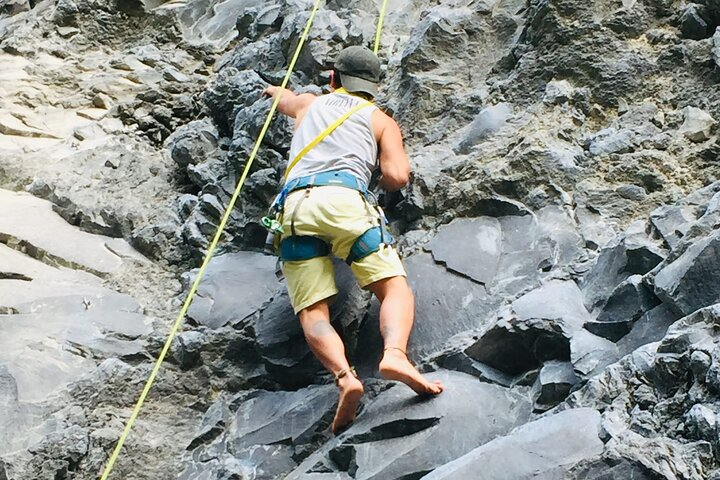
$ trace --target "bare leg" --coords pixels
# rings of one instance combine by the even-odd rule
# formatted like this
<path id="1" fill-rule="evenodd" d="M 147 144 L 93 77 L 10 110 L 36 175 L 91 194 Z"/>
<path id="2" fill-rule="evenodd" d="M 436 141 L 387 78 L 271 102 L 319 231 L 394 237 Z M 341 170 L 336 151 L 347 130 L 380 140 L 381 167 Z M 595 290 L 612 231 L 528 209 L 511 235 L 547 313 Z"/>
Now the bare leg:
<path id="1" fill-rule="evenodd" d="M 384 343 L 384 354 L 379 366 L 379 371 L 384 378 L 403 382 L 419 394 L 437 395 L 443 391 L 443 386 L 439 381 L 431 382 L 425 379 L 409 361 L 406 354 L 408 341 L 414 319 L 414 296 L 404 276 L 397 276 L 373 283 L 369 287 L 381 302 L 380 313 L 380 328 Z"/>
<path id="2" fill-rule="evenodd" d="M 330 323 L 329 304 L 326 299 L 300 311 L 299 316 L 302 328 L 309 347 L 316 357 L 335 377 L 342 372 L 348 372 L 338 380 L 339 394 L 339 401 L 335 417 L 331 427 L 333 432 L 336 432 L 355 420 L 357 407 L 364 390 L 362 384 L 350 371 L 350 366 L 346 358 L 343 342 Z"/>

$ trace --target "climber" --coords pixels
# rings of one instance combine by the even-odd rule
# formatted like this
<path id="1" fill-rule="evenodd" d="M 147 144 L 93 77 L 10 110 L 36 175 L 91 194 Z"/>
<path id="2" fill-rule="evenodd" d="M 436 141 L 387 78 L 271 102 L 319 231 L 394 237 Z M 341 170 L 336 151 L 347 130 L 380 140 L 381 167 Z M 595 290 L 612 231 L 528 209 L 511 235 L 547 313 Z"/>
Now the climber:
<path id="1" fill-rule="evenodd" d="M 329 304 L 338 292 L 334 280 L 334 269 L 330 254 L 346 260 L 361 287 L 370 290 L 380 301 L 380 328 L 385 348 L 378 369 L 384 378 L 403 382 L 420 395 L 434 395 L 442 392 L 443 384 L 426 380 L 409 361 L 406 352 L 414 317 L 414 296 L 407 282 L 405 270 L 395 249 L 381 210 L 373 205 L 367 190 L 373 170 L 380 168 L 380 187 L 395 192 L 408 182 L 410 168 L 398 123 L 368 101 L 377 95 L 380 76 L 380 60 L 368 48 L 353 46 L 340 52 L 330 73 L 331 94 L 319 96 L 307 93 L 295 95 L 291 90 L 270 86 L 264 93 L 274 98 L 282 92 L 278 111 L 296 120 L 289 158 L 297 160 L 288 165 L 285 185 L 274 206 L 277 216 L 280 258 L 294 311 L 298 316 L 309 347 L 324 367 L 332 373 L 339 388 L 339 402 L 331 429 L 336 432 L 353 422 L 364 387 L 347 360 L 342 340 L 330 323 Z M 313 148 L 302 148 L 314 143 Z"/>

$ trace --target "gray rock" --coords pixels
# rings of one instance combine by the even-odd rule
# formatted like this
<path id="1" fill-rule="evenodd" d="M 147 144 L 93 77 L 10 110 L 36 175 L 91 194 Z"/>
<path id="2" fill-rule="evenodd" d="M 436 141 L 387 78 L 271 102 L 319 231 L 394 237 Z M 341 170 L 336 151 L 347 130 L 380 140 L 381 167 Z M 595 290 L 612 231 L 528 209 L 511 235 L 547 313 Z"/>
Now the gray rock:
<path id="1" fill-rule="evenodd" d="M 267 84 L 253 71 L 239 71 L 233 68 L 226 68 L 220 72 L 209 89 L 204 92 L 203 99 L 210 110 L 212 116 L 221 134 L 226 135 L 233 131 L 238 110 L 245 106 L 257 102 Z"/>
<path id="2" fill-rule="evenodd" d="M 716 123 L 715 119 L 708 113 L 698 108 L 689 106 L 683 109 L 684 121 L 679 131 L 689 139 L 694 142 L 700 142 L 708 140 Z"/>
<path id="3" fill-rule="evenodd" d="M 572 98 L 573 89 L 571 84 L 566 80 L 558 80 L 560 81 L 552 80 L 546 86 L 543 101 L 550 104 L 561 104 L 566 102 Z"/>
<path id="4" fill-rule="evenodd" d="M 518 428 L 508 435 L 496 439 L 474 450 L 468 454 L 435 470 L 424 478 L 431 480 L 466 478 L 474 478 L 481 470 L 483 478 L 488 480 L 513 478 L 518 480 L 531 479 L 559 479 L 564 478 L 569 469 L 584 460 L 593 458 L 603 452 L 603 444 L 599 438 L 600 416 L 598 412 L 591 409 L 578 409 L 563 412 L 540 419 Z"/>
<path id="5" fill-rule="evenodd" d="M 658 424 L 656 420 L 650 412 L 646 410 L 642 410 L 637 406 L 631 411 L 630 430 L 646 437 L 651 437 L 657 435 Z"/>
<path id="6" fill-rule="evenodd" d="M 296 463 L 292 458 L 292 448 L 283 443 L 291 442 L 304 443 L 303 430 L 316 428 L 326 409 L 332 405 L 332 389 L 323 386 L 295 392 L 248 392 L 232 397 L 225 395 L 217 400 L 206 413 L 196 437 L 191 443 L 182 462 L 184 470 L 178 478 L 188 479 L 209 478 L 214 475 L 241 475 L 245 478 L 276 478 L 295 467 Z M 272 412 L 265 409 L 271 404 Z"/>
<path id="7" fill-rule="evenodd" d="M 716 28 L 715 32 L 712 38 L 713 40 L 712 56 L 716 66 L 720 67 L 720 28 Z"/>
<path id="8" fill-rule="evenodd" d="M 178 8 L 179 25 L 184 39 L 192 45 L 207 45 L 222 51 L 237 37 L 236 20 L 249 8 L 256 8 L 264 3 L 259 0 L 232 0 L 228 1 L 213 0 L 199 4 L 181 4 Z"/>
<path id="9" fill-rule="evenodd" d="M 585 378 L 588 378 L 598 374 L 607 366 L 615 362 L 622 356 L 619 351 L 618 346 L 606 339 L 593 334 L 584 329 L 574 333 L 570 342 L 571 361 L 576 372 Z"/>
<path id="10" fill-rule="evenodd" d="M 0 200 L 7 208 L 0 217 L 0 242 L 20 250 L 24 250 L 30 255 L 50 265 L 60 267 L 68 267 L 93 273 L 101 276 L 118 270 L 123 263 L 123 254 L 127 257 L 141 257 L 123 241 L 86 233 L 73 228 L 54 212 L 51 203 L 28 195 L 0 190 Z"/>
<path id="11" fill-rule="evenodd" d="M 171 66 L 169 66 L 164 68 L 163 73 L 163 78 L 169 81 L 183 83 L 190 81 L 190 77 L 181 72 L 177 69 Z"/>
<path id="12" fill-rule="evenodd" d="M 655 230 L 660 234 L 667 245 L 673 250 L 685 235 L 692 224 L 697 218 L 697 207 L 690 205 L 675 205 L 673 206 L 662 206 L 652 212 L 650 217 L 650 221 Z"/>
<path id="13" fill-rule="evenodd" d="M 618 194 L 624 198 L 632 200 L 641 200 L 647 196 L 646 190 L 642 187 L 635 185 L 622 185 L 616 189 Z"/>
<path id="14" fill-rule="evenodd" d="M 680 16 L 680 23 L 681 31 L 684 37 L 697 40 L 706 38 L 709 26 L 703 15 L 705 12 L 702 6 L 694 3 L 690 3 L 684 7 Z"/>
<path id="15" fill-rule="evenodd" d="M 599 132 L 590 140 L 588 148 L 592 155 L 605 155 L 615 153 L 624 153 L 630 151 L 634 144 L 634 134 L 629 130 L 625 129 L 621 130 L 610 129 L 606 129 Z"/>
<path id="16" fill-rule="evenodd" d="M 553 206 L 548 206 L 538 211 L 532 216 L 507 216 L 500 219 L 502 230 L 502 246 L 503 252 L 498 267 L 498 276 L 489 291 L 494 294 L 504 293 L 509 296 L 514 296 L 521 292 L 538 285 L 543 277 L 549 276 L 575 262 L 580 256 L 582 241 L 576 225 L 563 209 Z"/>
<path id="17" fill-rule="evenodd" d="M 448 351 L 440 353 L 438 356 L 431 359 L 434 363 L 443 368 L 468 374 L 476 377 L 482 381 L 490 383 L 495 383 L 502 386 L 509 387 L 514 384 L 514 377 L 491 367 L 468 356 L 466 352 L 458 348 L 453 348 Z"/>
<path id="18" fill-rule="evenodd" d="M 302 478 L 318 462 L 334 461 L 335 469 L 348 473 L 358 479 L 401 478 L 417 478 L 465 454 L 474 448 L 508 432 L 528 419 L 530 407 L 528 400 L 523 396 L 501 387 L 480 383 L 476 378 L 456 372 L 441 371 L 431 374 L 428 378 L 441 380 L 446 388 L 442 394 L 432 398 L 420 399 L 404 385 L 397 385 L 384 392 L 369 404 L 348 430 L 322 447 L 302 463 L 299 468 L 287 476 L 288 480 Z M 474 428 L 464 428 L 469 418 L 475 419 Z M 468 403 L 467 398 L 476 399 Z"/>
<path id="19" fill-rule="evenodd" d="M 479 327 L 487 322 L 486 318 L 495 308 L 495 301 L 489 298 L 483 286 L 453 273 L 436 264 L 428 254 L 419 254 L 406 258 L 404 262 L 410 284 L 415 294 L 416 302 L 415 308 L 416 316 L 410 346 L 411 355 L 417 359 L 439 352 L 445 347 L 448 339 L 459 333 Z M 437 322 L 441 317 L 443 322 Z"/>
<path id="20" fill-rule="evenodd" d="M 534 389 L 538 393 L 535 398 L 536 404 L 536 410 L 547 410 L 558 404 L 566 398 L 573 386 L 578 383 L 578 379 L 574 371 L 572 362 L 551 361 L 545 362 L 540 370 Z"/>
<path id="21" fill-rule="evenodd" d="M 238 323 L 255 312 L 277 292 L 280 286 L 275 273 L 276 258 L 259 253 L 247 252 L 222 255 L 212 259 L 198 288 L 197 294 L 188 312 L 188 317 L 198 324 L 216 328 L 232 323 Z M 193 270 L 184 276 L 185 288 L 187 291 L 197 275 L 197 270 Z"/>
<path id="22" fill-rule="evenodd" d="M 699 404 L 694 404 L 684 416 L 685 426 L 685 433 L 688 438 L 694 440 L 705 440 L 711 442 L 715 441 L 717 437 L 716 423 L 716 412 L 712 409 L 705 405 Z"/>
<path id="23" fill-rule="evenodd" d="M 218 157 L 219 142 L 218 133 L 215 127 L 207 120 L 198 120 L 189 123 L 176 131 L 170 136 L 166 142 L 166 146 L 170 152 L 172 159 L 181 167 L 198 164 L 207 161 L 208 157 Z"/>
<path id="24" fill-rule="evenodd" d="M 177 337 L 172 347 L 172 355 L 181 367 L 186 368 L 191 368 L 197 366 L 201 361 L 201 352 L 205 339 L 201 332 L 189 331 L 180 333 Z"/>
<path id="25" fill-rule="evenodd" d="M 473 120 L 465 129 L 463 136 L 458 145 L 455 149 L 456 153 L 465 154 L 469 152 L 471 148 L 494 134 L 503 127 L 510 117 L 512 112 L 510 104 L 502 103 L 482 109 Z"/>
<path id="26" fill-rule="evenodd" d="M 324 420 L 336 401 L 337 391 L 333 385 L 311 387 L 292 392 L 273 392 L 259 391 L 242 393 L 230 399 L 220 399 L 206 413 L 200 430 L 191 445 L 191 456 L 200 460 L 209 455 L 225 455 L 230 456 L 234 453 L 241 454 L 258 446 L 267 446 L 286 443 L 301 445 L 307 443 L 316 435 Z"/>
<path id="27" fill-rule="evenodd" d="M 665 304 L 661 304 L 643 314 L 633 325 L 631 331 L 620 340 L 617 344 L 621 357 L 644 345 L 660 341 L 666 334 L 668 329 L 680 316 Z"/>
<path id="28" fill-rule="evenodd" d="M 663 267 L 655 276 L 655 292 L 659 298 L 670 305 L 676 312 L 686 315 L 704 307 L 720 301 L 720 283 L 713 281 L 720 273 L 720 231 L 701 240 L 691 246 L 676 260 Z"/>
<path id="29" fill-rule="evenodd" d="M 114 357 L 127 358 L 141 358 L 146 355 L 144 344 L 138 338 L 149 333 L 144 316 L 140 314 L 136 303 L 126 296 L 106 291 L 95 295 L 66 295 L 54 298 L 49 297 L 17 306 L 18 314 L 1 316 L 6 336 L 0 338 L 2 349 L 0 359 L 17 381 L 19 398 L 23 401 L 40 401 L 59 391 L 93 369 L 97 360 Z"/>
<path id="30" fill-rule="evenodd" d="M 640 464 L 626 459 L 601 459 L 594 461 L 587 465 L 580 466 L 572 470 L 571 474 L 566 478 L 569 480 L 599 480 L 622 479 L 645 480 L 656 480 L 658 477 L 656 473 Z"/>
<path id="31" fill-rule="evenodd" d="M 594 264 L 581 280 L 581 287 L 585 300 L 585 304 L 589 311 L 595 312 L 605 304 L 612 291 L 633 274 L 644 275 L 654 268 L 665 257 L 665 253 L 657 246 L 656 242 L 650 239 L 644 231 L 644 225 L 633 224 L 621 235 L 606 245 L 600 252 Z"/>
<path id="32" fill-rule="evenodd" d="M 571 334 L 581 328 L 584 322 L 589 319 L 589 314 L 583 304 L 581 291 L 573 281 L 551 280 L 541 287 L 524 295 L 512 303 L 512 310 L 519 321 L 534 319 L 542 319 L 555 321 L 562 331 Z"/>
<path id="33" fill-rule="evenodd" d="M 629 332 L 634 324 L 643 314 L 659 304 L 659 300 L 643 281 L 643 277 L 639 275 L 632 275 L 617 287 L 613 291 L 596 319 L 585 324 L 585 328 L 591 332 L 615 342 L 619 340 Z"/>
<path id="34" fill-rule="evenodd" d="M 484 217 L 476 219 L 455 219 L 448 225 L 441 228 L 436 236 L 426 247 L 432 254 L 435 261 L 446 264 L 449 269 L 464 275 L 484 285 L 491 285 L 494 281 L 502 252 L 502 231 L 500 223 L 497 219 Z"/>
<path id="35" fill-rule="evenodd" d="M 707 352 L 699 350 L 696 350 L 692 352 L 690 359 L 690 367 L 694 376 L 698 381 L 703 382 L 706 377 L 707 373 L 712 365 L 712 356 Z"/>
<path id="36" fill-rule="evenodd" d="M 569 338 L 590 318 L 582 303 L 581 295 L 574 282 L 567 282 L 554 280 L 539 288 L 528 293 L 512 303 L 510 318 L 501 319 L 492 327 L 488 329 L 472 344 L 465 351 L 468 356 L 493 368 L 510 375 L 519 375 L 538 367 L 539 363 L 549 360 L 570 360 Z"/>
<path id="37" fill-rule="evenodd" d="M 11 16 L 16 15 L 22 12 L 29 11 L 31 7 L 29 0 L 0 0 L 0 17 L 7 16 Z"/>

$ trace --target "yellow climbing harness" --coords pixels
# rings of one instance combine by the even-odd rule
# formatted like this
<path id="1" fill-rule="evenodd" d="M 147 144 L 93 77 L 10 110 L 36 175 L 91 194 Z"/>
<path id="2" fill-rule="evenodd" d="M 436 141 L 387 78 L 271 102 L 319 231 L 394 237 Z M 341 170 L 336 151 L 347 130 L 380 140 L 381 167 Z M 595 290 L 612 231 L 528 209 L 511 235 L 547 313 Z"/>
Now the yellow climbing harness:
<path id="1" fill-rule="evenodd" d="M 241 192 L 244 184 L 272 120 L 282 96 L 281 92 L 273 101 L 269 112 L 229 203 L 215 234 L 209 246 L 205 257 L 183 305 L 171 329 L 167 339 L 162 349 L 125 427 L 102 473 L 101 480 L 107 480 L 112 471 L 115 464 L 154 382 L 187 313 L 198 288 Z M 280 87 L 284 89 L 288 84 L 298 58 L 321 3 L 321 0 L 316 0 Z M 388 0 L 384 0 L 381 10 L 375 40 L 374 53 L 378 52 L 383 21 L 387 7 Z"/>

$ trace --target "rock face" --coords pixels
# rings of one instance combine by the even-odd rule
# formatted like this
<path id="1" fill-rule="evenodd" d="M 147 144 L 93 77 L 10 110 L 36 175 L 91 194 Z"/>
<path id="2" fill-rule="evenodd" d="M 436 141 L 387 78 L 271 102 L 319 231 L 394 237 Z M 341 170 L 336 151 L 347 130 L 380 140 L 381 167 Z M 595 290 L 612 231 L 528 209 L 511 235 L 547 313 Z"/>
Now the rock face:
<path id="1" fill-rule="evenodd" d="M 393 228 L 416 299 L 415 324 L 407 353 L 423 373 L 446 384 L 444 394 L 428 400 L 381 378 L 376 368 L 383 351 L 377 300 L 358 287 L 347 264 L 336 262 L 337 295 L 330 314 L 366 390 L 356 422 L 336 437 L 328 432 L 338 396 L 331 377 L 312 356 L 271 257 L 261 253 L 266 234 L 260 222 L 283 180 L 294 122 L 279 114 L 269 128 L 191 307 L 111 477 L 132 479 L 349 479 L 484 478 L 701 480 L 720 478 L 718 427 L 720 278 L 720 89 L 720 4 L 715 0 L 691 2 L 468 0 L 397 0 L 388 10 L 379 50 L 385 72 L 378 104 L 400 123 L 412 167 L 411 182 L 398 192 L 377 192 Z M 0 0 L 0 332 L 0 480 L 96 479 L 120 435 L 248 161 L 271 104 L 262 89 L 280 83 L 314 2 L 241 0 L 166 1 L 162 0 Z M 288 86 L 298 92 L 325 93 L 330 62 L 345 45 L 374 43 L 379 2 L 339 0 L 322 4 Z"/>
<path id="2" fill-rule="evenodd" d="M 483 478 L 494 479 L 509 478 L 520 479 L 541 478 L 546 479 L 563 478 L 574 465 L 598 455 L 603 451 L 603 444 L 599 437 L 600 433 L 600 415 L 594 409 L 575 409 L 532 422 L 516 429 L 508 435 L 494 440 L 447 464 L 424 477 L 430 480 L 460 478 L 470 478 L 482 471 Z"/>
<path id="3" fill-rule="evenodd" d="M 50 203 L 28 195 L 0 190 L 3 208 L 0 225 L 0 321 L 4 334 L 0 340 L 0 402 L 4 407 L 1 415 L 0 456 L 27 447 L 50 432 L 42 425 L 44 408 L 39 407 L 64 393 L 69 385 L 89 374 L 105 359 L 118 358 L 128 361 L 149 358 L 145 337 L 152 331 L 139 303 L 127 295 L 118 293 L 104 286 L 101 277 L 116 275 L 127 269 L 127 264 L 134 261 L 147 262 L 124 241 L 90 234 L 75 229 L 52 211 Z"/>

